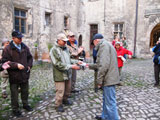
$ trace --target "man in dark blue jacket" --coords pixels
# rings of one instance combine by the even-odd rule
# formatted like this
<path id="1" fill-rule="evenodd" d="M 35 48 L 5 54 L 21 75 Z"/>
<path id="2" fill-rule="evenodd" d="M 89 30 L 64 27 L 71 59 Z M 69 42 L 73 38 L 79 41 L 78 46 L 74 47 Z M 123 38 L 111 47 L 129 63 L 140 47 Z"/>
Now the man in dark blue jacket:
<path id="1" fill-rule="evenodd" d="M 159 80 L 160 66 L 160 39 L 159 42 L 158 40 L 156 44 L 152 49 L 152 50 L 155 54 L 153 59 L 154 65 L 154 72 L 155 78 L 155 82 L 154 86 L 156 87 L 159 86 Z"/>

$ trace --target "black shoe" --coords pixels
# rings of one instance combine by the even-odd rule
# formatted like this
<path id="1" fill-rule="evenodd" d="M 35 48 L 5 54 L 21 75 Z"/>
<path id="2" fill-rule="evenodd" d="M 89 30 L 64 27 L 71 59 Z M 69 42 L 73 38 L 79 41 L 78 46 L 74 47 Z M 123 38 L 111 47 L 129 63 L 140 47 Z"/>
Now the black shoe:
<path id="1" fill-rule="evenodd" d="M 98 92 L 98 88 L 96 88 L 93 90 L 97 93 Z"/>
<path id="2" fill-rule="evenodd" d="M 67 106 L 73 105 L 73 102 L 70 100 L 67 100 L 63 101 L 64 106 L 65 105 L 69 105 Z"/>
<path id="3" fill-rule="evenodd" d="M 80 91 L 78 90 L 72 90 L 71 93 L 78 93 Z"/>
<path id="4" fill-rule="evenodd" d="M 159 85 L 159 83 L 155 83 L 154 86 L 154 87 L 158 87 Z"/>
<path id="5" fill-rule="evenodd" d="M 13 115 L 17 117 L 22 117 L 22 115 L 21 111 L 17 110 L 13 110 Z"/>
<path id="6" fill-rule="evenodd" d="M 29 112 L 34 110 L 28 105 L 29 106 L 23 106 L 24 109 Z"/>
<path id="7" fill-rule="evenodd" d="M 96 115 L 95 119 L 100 120 L 102 120 L 101 116 Z"/>
<path id="8" fill-rule="evenodd" d="M 62 105 L 61 105 L 55 109 L 57 110 L 55 111 L 60 112 L 64 112 L 64 109 Z"/>

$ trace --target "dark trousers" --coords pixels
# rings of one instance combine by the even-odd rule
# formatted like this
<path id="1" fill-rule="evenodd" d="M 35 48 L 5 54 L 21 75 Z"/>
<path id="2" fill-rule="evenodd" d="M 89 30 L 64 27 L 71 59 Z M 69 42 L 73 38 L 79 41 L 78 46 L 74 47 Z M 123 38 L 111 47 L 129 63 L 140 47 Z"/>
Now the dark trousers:
<path id="1" fill-rule="evenodd" d="M 74 91 L 75 90 L 75 86 L 76 82 L 77 71 L 72 69 L 72 73 L 71 82 L 71 90 Z"/>
<path id="2" fill-rule="evenodd" d="M 97 80 L 97 76 L 98 72 L 99 71 L 95 70 L 94 75 L 94 87 L 96 92 L 96 89 L 98 89 Z"/>
<path id="3" fill-rule="evenodd" d="M 28 100 L 29 90 L 28 92 L 29 88 L 29 83 L 27 82 L 28 83 L 14 84 L 10 84 L 11 98 L 11 102 L 12 110 L 18 110 L 19 108 L 18 98 L 19 94 L 19 89 L 20 87 L 21 98 L 23 106 L 27 106 L 28 104 Z"/>
<path id="4" fill-rule="evenodd" d="M 156 64 L 154 64 L 154 72 L 156 84 L 159 84 L 159 77 L 160 69 L 160 65 Z"/>

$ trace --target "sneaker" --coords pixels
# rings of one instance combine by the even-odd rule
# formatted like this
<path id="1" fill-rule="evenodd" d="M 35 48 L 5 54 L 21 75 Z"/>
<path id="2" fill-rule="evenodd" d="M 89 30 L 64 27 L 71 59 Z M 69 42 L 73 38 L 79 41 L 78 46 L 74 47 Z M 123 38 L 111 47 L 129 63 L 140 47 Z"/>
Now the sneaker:
<path id="1" fill-rule="evenodd" d="M 9 95 L 5 92 L 2 93 L 2 98 L 6 99 L 8 96 Z"/>
<path id="2" fill-rule="evenodd" d="M 22 115 L 21 111 L 17 110 L 13 110 L 13 115 L 17 117 L 22 117 Z"/>
<path id="3" fill-rule="evenodd" d="M 58 112 L 64 112 L 64 110 L 63 105 L 61 105 L 57 107 L 56 110 Z"/>
<path id="4" fill-rule="evenodd" d="M 96 88 L 93 90 L 97 93 L 98 92 L 98 88 Z"/>
<path id="5" fill-rule="evenodd" d="M 73 105 L 73 102 L 70 100 L 67 100 L 63 101 L 64 106 L 65 105 L 69 105 L 67 106 Z"/>
<path id="6" fill-rule="evenodd" d="M 97 115 L 96 115 L 95 119 L 100 120 L 102 120 L 102 117 Z"/>
<path id="7" fill-rule="evenodd" d="M 27 106 L 23 106 L 24 109 L 29 112 L 34 110 L 28 105 Z"/>

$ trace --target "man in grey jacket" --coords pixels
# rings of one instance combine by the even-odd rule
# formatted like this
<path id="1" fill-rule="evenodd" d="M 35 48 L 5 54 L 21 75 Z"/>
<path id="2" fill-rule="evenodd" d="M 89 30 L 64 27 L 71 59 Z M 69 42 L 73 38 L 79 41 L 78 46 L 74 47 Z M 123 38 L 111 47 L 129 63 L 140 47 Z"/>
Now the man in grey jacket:
<path id="1" fill-rule="evenodd" d="M 95 46 L 95 50 L 97 51 L 97 59 L 95 64 L 89 64 L 89 68 L 98 70 L 97 80 L 98 88 L 102 88 L 103 90 L 103 108 L 102 115 L 100 116 L 96 116 L 96 119 L 101 120 L 119 120 L 119 119 L 116 102 L 115 85 L 118 84 L 119 84 L 119 76 L 117 59 L 117 55 L 115 50 L 113 46 L 105 40 L 101 38 L 103 38 L 104 37 L 100 34 L 95 34 L 92 42 Z"/>

